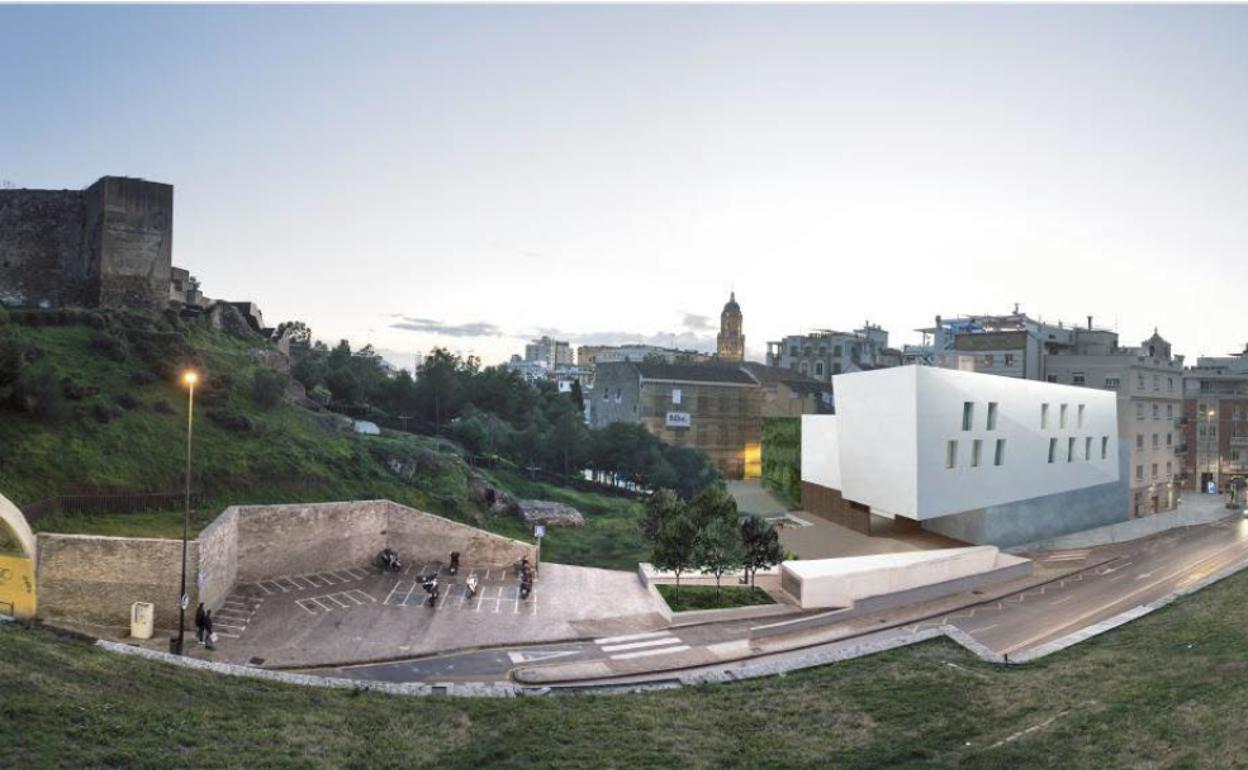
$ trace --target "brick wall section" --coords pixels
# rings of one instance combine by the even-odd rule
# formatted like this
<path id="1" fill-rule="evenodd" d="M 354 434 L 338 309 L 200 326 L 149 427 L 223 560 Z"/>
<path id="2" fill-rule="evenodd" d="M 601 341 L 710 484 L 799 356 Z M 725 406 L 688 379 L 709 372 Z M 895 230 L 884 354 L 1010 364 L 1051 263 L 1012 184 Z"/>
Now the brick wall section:
<path id="1" fill-rule="evenodd" d="M 236 508 L 229 508 L 200 533 L 198 540 L 198 570 L 205 577 L 201 600 L 209 607 L 219 607 L 236 582 L 238 571 L 238 517 Z"/>
<path id="2" fill-rule="evenodd" d="M 411 563 L 436 561 L 447 562 L 451 551 L 461 552 L 461 561 L 465 566 L 506 567 L 516 564 L 526 557 L 533 563 L 537 559 L 536 546 L 489 532 L 387 501 L 389 525 L 387 535 L 387 544 L 399 553 L 402 559 Z"/>
<path id="3" fill-rule="evenodd" d="M 237 581 L 250 582 L 266 577 L 307 574 L 324 570 L 358 566 L 369 563 L 384 548 L 390 502 L 385 501 L 355 501 L 331 503 L 242 506 L 226 510 L 237 512 Z"/>
<path id="4" fill-rule="evenodd" d="M 139 600 L 155 604 L 155 623 L 160 628 L 177 627 L 181 568 L 181 540 L 170 540 L 38 533 L 37 590 L 40 616 L 117 626 L 129 625 L 131 603 Z M 195 576 L 198 543 L 192 541 L 188 546 L 188 588 L 193 608 L 196 601 Z"/>

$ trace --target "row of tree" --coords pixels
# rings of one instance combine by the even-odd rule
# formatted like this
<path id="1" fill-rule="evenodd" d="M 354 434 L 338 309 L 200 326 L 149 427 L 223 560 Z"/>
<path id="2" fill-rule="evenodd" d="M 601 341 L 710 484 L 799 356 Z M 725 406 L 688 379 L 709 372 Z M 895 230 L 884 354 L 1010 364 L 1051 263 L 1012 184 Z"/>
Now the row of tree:
<path id="1" fill-rule="evenodd" d="M 345 339 L 332 348 L 318 341 L 296 353 L 291 373 L 310 392 L 324 392 L 337 407 L 359 409 L 380 417 L 389 417 L 415 430 L 453 436 L 473 453 L 501 457 L 520 465 L 571 475 L 587 469 L 602 475 L 652 489 L 666 487 L 688 499 L 721 478 L 717 469 L 704 452 L 695 449 L 666 445 L 638 424 L 619 423 L 591 431 L 584 422 L 584 399 L 578 384 L 561 393 L 553 382 L 531 383 L 504 367 L 483 367 L 475 356 L 461 357 L 439 347 L 431 352 L 414 376 L 404 369 L 393 373 L 370 345 L 354 352 Z"/>
<path id="2" fill-rule="evenodd" d="M 648 498 L 641 526 L 643 536 L 653 544 L 652 562 L 657 569 L 674 573 L 678 589 L 681 575 L 695 570 L 715 576 L 718 593 L 722 575 L 742 569 L 752 589 L 758 569 L 769 569 L 783 560 L 784 554 L 775 528 L 760 517 L 753 515 L 740 519 L 735 501 L 721 485 L 717 484 L 705 489 L 687 501 L 668 490 L 659 490 Z"/>

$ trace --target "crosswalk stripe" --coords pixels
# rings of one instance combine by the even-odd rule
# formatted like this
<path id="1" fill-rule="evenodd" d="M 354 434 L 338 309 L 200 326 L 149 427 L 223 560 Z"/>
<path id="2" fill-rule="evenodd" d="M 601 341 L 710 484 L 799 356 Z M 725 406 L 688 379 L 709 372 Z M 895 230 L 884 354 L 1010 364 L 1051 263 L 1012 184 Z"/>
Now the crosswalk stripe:
<path id="1" fill-rule="evenodd" d="M 666 647 L 658 649 L 643 650 L 634 652 L 623 653 L 612 655 L 611 658 L 615 660 L 622 660 L 655 655 L 673 653 L 686 651 L 691 648 L 687 645 L 680 645 L 673 647 Z"/>
<path id="2" fill-rule="evenodd" d="M 595 639 L 595 643 L 600 645 L 620 643 L 663 636 L 670 636 L 671 631 L 661 631 L 641 633 Z"/>
<path id="3" fill-rule="evenodd" d="M 627 643 L 605 646 L 601 647 L 603 652 L 614 652 L 635 649 L 675 644 L 679 644 L 681 641 L 678 637 L 667 636 L 669 637 Z"/>

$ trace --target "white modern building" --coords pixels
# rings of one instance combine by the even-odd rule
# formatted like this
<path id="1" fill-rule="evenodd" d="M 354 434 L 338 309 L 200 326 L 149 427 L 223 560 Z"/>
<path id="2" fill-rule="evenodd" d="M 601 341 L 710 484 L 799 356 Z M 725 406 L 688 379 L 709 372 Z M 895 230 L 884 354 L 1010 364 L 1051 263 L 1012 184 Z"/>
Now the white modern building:
<path id="1" fill-rule="evenodd" d="M 836 376 L 833 385 L 837 395 L 836 414 L 803 416 L 801 466 L 804 509 L 866 533 L 885 524 L 892 528 L 922 527 L 964 542 L 1009 546 L 1123 520 L 1129 516 L 1120 459 L 1117 396 L 1112 392 L 940 368 L 908 366 Z"/>

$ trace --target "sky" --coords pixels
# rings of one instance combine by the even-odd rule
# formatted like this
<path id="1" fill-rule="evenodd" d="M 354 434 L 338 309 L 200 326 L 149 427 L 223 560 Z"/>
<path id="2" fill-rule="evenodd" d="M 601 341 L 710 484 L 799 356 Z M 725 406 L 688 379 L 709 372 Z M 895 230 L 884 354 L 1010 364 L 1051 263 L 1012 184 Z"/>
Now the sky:
<path id="1" fill-rule="evenodd" d="M 174 263 L 195 273 L 208 297 L 257 301 L 268 323 L 303 319 L 320 339 L 372 343 L 401 367 L 436 345 L 498 363 L 543 332 L 576 343 L 638 341 L 711 349 L 722 305 L 734 289 L 743 312 L 748 357 L 762 360 L 767 341 L 813 329 L 882 324 L 898 348 L 939 315 L 1024 311 L 1036 317 L 1115 328 L 1130 345 L 1159 329 L 1188 358 L 1242 350 L 1248 330 L 1248 7 L 1126 6 L 332 6 L 311 6 L 0 6 L 0 182 L 23 188 L 82 188 L 103 175 L 135 176 L 175 185 Z"/>

